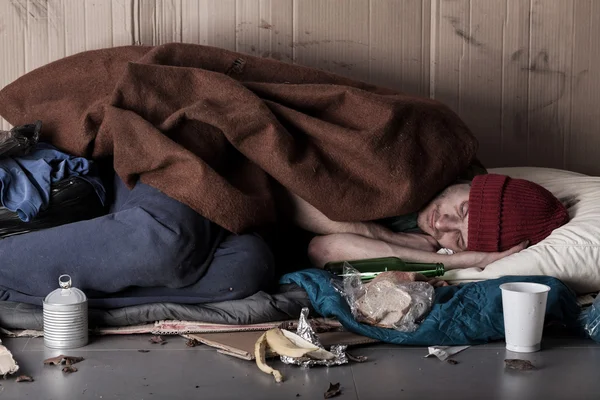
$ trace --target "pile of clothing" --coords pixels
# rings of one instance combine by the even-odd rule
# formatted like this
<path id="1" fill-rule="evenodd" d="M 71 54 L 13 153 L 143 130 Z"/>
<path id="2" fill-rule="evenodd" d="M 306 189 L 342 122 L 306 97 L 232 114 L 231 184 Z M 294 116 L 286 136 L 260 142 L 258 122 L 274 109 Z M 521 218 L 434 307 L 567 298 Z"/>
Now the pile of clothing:
<path id="1" fill-rule="evenodd" d="M 81 157 L 72 156 L 58 150 L 50 144 L 38 142 L 42 123 L 39 121 L 33 124 L 16 127 L 8 131 L 0 131 L 0 221 L 0 238 L 36 231 L 96 217 L 102 214 L 106 198 L 106 193 L 93 162 Z"/>

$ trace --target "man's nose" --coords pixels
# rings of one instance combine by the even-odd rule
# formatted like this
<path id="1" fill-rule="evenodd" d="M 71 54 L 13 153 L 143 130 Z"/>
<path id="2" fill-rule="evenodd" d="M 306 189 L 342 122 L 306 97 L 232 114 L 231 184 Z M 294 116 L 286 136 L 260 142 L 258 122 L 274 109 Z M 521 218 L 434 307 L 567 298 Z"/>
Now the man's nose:
<path id="1" fill-rule="evenodd" d="M 460 228 L 460 219 L 456 216 L 446 214 L 442 214 L 438 219 L 435 224 L 436 230 L 443 232 L 447 232 L 461 229 Z"/>

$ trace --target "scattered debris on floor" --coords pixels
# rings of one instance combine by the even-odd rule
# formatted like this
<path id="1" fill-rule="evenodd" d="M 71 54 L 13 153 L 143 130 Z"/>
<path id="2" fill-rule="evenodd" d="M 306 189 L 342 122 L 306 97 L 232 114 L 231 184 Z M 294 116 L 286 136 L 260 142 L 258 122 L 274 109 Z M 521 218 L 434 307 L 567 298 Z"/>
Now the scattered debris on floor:
<path id="1" fill-rule="evenodd" d="M 147 353 L 151 351 L 149 350 L 143 349 L 139 349 L 138 352 L 143 353 Z"/>
<path id="2" fill-rule="evenodd" d="M 446 361 L 448 364 L 455 365 L 459 364 L 459 362 L 455 360 L 451 359 L 447 359 Z"/>
<path id="3" fill-rule="evenodd" d="M 255 360 L 257 365 L 260 370 L 268 374 L 273 374 L 275 381 L 279 383 L 283 381 L 283 375 L 279 371 L 274 369 L 266 364 L 266 351 L 268 346 L 266 337 L 266 333 L 261 335 L 255 344 Z"/>
<path id="4" fill-rule="evenodd" d="M 509 369 L 517 370 L 522 371 L 531 370 L 535 370 L 536 368 L 531 362 L 527 360 L 513 359 L 505 359 L 505 367 Z"/>
<path id="5" fill-rule="evenodd" d="M 267 347 L 273 352 L 279 355 L 299 359 L 303 358 L 321 360 L 331 360 L 335 358 L 334 354 L 309 342 L 296 334 L 289 331 L 276 328 L 272 328 L 263 334 L 258 340 L 255 345 L 255 355 L 256 363 L 260 370 L 266 373 L 271 374 L 275 377 L 276 382 L 283 382 L 283 376 L 280 372 L 272 368 L 266 364 L 266 353 Z"/>
<path id="6" fill-rule="evenodd" d="M 79 357 L 63 355 L 60 355 L 55 357 L 49 358 L 43 361 L 43 365 L 52 365 L 57 366 L 64 365 L 62 372 L 67 374 L 79 371 L 79 370 L 71 365 L 81 362 L 85 359 L 83 357 Z"/>
<path id="7" fill-rule="evenodd" d="M 4 346 L 0 344 L 0 375 L 5 376 L 8 374 L 13 374 L 19 370 L 19 366 L 14 359 L 12 353 Z"/>
<path id="8" fill-rule="evenodd" d="M 365 362 L 369 359 L 368 358 L 367 356 L 356 356 L 346 352 L 346 355 L 349 360 L 354 362 L 361 363 Z"/>
<path id="9" fill-rule="evenodd" d="M 309 308 L 303 308 L 301 312 L 296 330 L 295 335 L 287 330 L 281 330 L 285 335 L 296 344 L 303 343 L 309 346 L 317 347 L 319 350 L 310 353 L 306 356 L 296 357 L 289 356 L 282 354 L 279 359 L 284 363 L 306 367 L 318 366 L 317 365 L 330 367 L 336 365 L 340 365 L 348 363 L 348 359 L 346 353 L 347 345 L 333 344 L 328 353 L 309 322 L 308 318 Z M 322 357 L 316 352 L 325 352 L 320 355 L 327 353 L 327 357 Z"/>
<path id="10" fill-rule="evenodd" d="M 326 392 L 324 394 L 324 398 L 327 399 L 335 397 L 341 394 L 340 382 L 335 384 L 330 383 L 330 385 Z"/>
<path id="11" fill-rule="evenodd" d="M 32 382 L 35 380 L 31 377 L 26 375 L 21 375 L 16 378 L 16 382 Z"/>
<path id="12" fill-rule="evenodd" d="M 254 358 L 259 369 L 268 374 L 272 374 L 277 382 L 283 382 L 283 374 L 266 364 L 267 353 L 279 355 L 281 362 L 291 365 L 297 365 L 302 367 L 325 366 L 329 367 L 348 363 L 349 358 L 357 362 L 365 362 L 368 358 L 349 355 L 346 353 L 347 345 L 335 344 L 331 345 L 329 351 L 325 349 L 308 320 L 309 308 L 302 308 L 295 333 L 276 327 L 268 330 L 257 339 L 254 345 Z"/>
<path id="13" fill-rule="evenodd" d="M 425 356 L 426 358 L 434 356 L 438 358 L 441 361 L 446 361 L 450 357 L 461 352 L 470 347 L 469 344 L 465 346 L 432 346 L 428 347 L 428 354 Z"/>
<path id="14" fill-rule="evenodd" d="M 63 355 L 60 355 L 55 357 L 49 358 L 43 361 L 44 365 L 65 365 L 70 366 L 74 364 L 78 363 L 84 360 L 84 358 L 83 357 L 79 357 Z"/>
<path id="15" fill-rule="evenodd" d="M 186 342 L 186 346 L 189 347 L 195 347 L 201 344 L 202 343 L 195 339 L 188 339 Z"/>
<path id="16" fill-rule="evenodd" d="M 198 333 L 184 334 L 185 339 L 194 339 L 198 341 L 203 345 L 216 349 L 219 354 L 223 354 L 228 356 L 251 361 L 255 360 L 255 344 L 264 331 L 276 326 L 264 326 L 259 330 L 227 332 Z M 337 326 L 332 328 L 333 323 L 328 325 L 322 322 L 315 323 L 315 319 L 311 319 L 310 324 L 314 331 L 318 332 L 318 338 L 323 348 L 329 349 L 333 346 L 341 347 L 342 345 L 347 347 L 375 343 L 379 341 L 341 329 Z M 298 321 L 294 323 L 288 322 L 277 324 L 277 328 L 295 331 L 298 335 Z M 267 358 L 275 356 L 267 351 Z M 322 329 L 329 329 L 323 332 Z"/>
<path id="17" fill-rule="evenodd" d="M 152 336 L 149 340 L 150 343 L 154 344 L 158 344 L 163 345 L 167 344 L 167 341 L 163 340 L 164 339 L 160 336 Z"/>

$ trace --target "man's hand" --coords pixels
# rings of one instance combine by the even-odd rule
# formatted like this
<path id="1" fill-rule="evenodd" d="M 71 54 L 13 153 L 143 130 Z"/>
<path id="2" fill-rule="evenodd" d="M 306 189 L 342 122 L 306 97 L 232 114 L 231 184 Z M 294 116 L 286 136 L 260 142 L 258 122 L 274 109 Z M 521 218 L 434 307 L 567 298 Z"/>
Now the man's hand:
<path id="1" fill-rule="evenodd" d="M 431 279 L 432 278 L 428 278 L 427 281 L 427 283 L 436 288 L 442 287 L 449 286 L 449 283 L 443 280 L 435 278 Z"/>
<path id="2" fill-rule="evenodd" d="M 466 251 L 460 252 L 447 256 L 447 261 L 442 261 L 447 269 L 456 269 L 477 268 L 484 269 L 490 264 L 503 258 L 519 252 L 528 247 L 528 240 L 503 252 L 484 252 Z"/>

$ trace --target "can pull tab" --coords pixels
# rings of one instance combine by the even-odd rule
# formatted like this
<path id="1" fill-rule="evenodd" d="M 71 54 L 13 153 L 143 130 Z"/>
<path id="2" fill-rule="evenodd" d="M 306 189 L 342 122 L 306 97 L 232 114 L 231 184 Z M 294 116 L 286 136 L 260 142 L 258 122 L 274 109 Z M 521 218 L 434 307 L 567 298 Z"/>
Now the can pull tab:
<path id="1" fill-rule="evenodd" d="M 69 274 L 64 274 L 60 276 L 59 277 L 59 286 L 64 290 L 61 290 L 61 295 L 69 295 L 71 291 L 70 290 L 72 284 L 72 280 Z"/>

